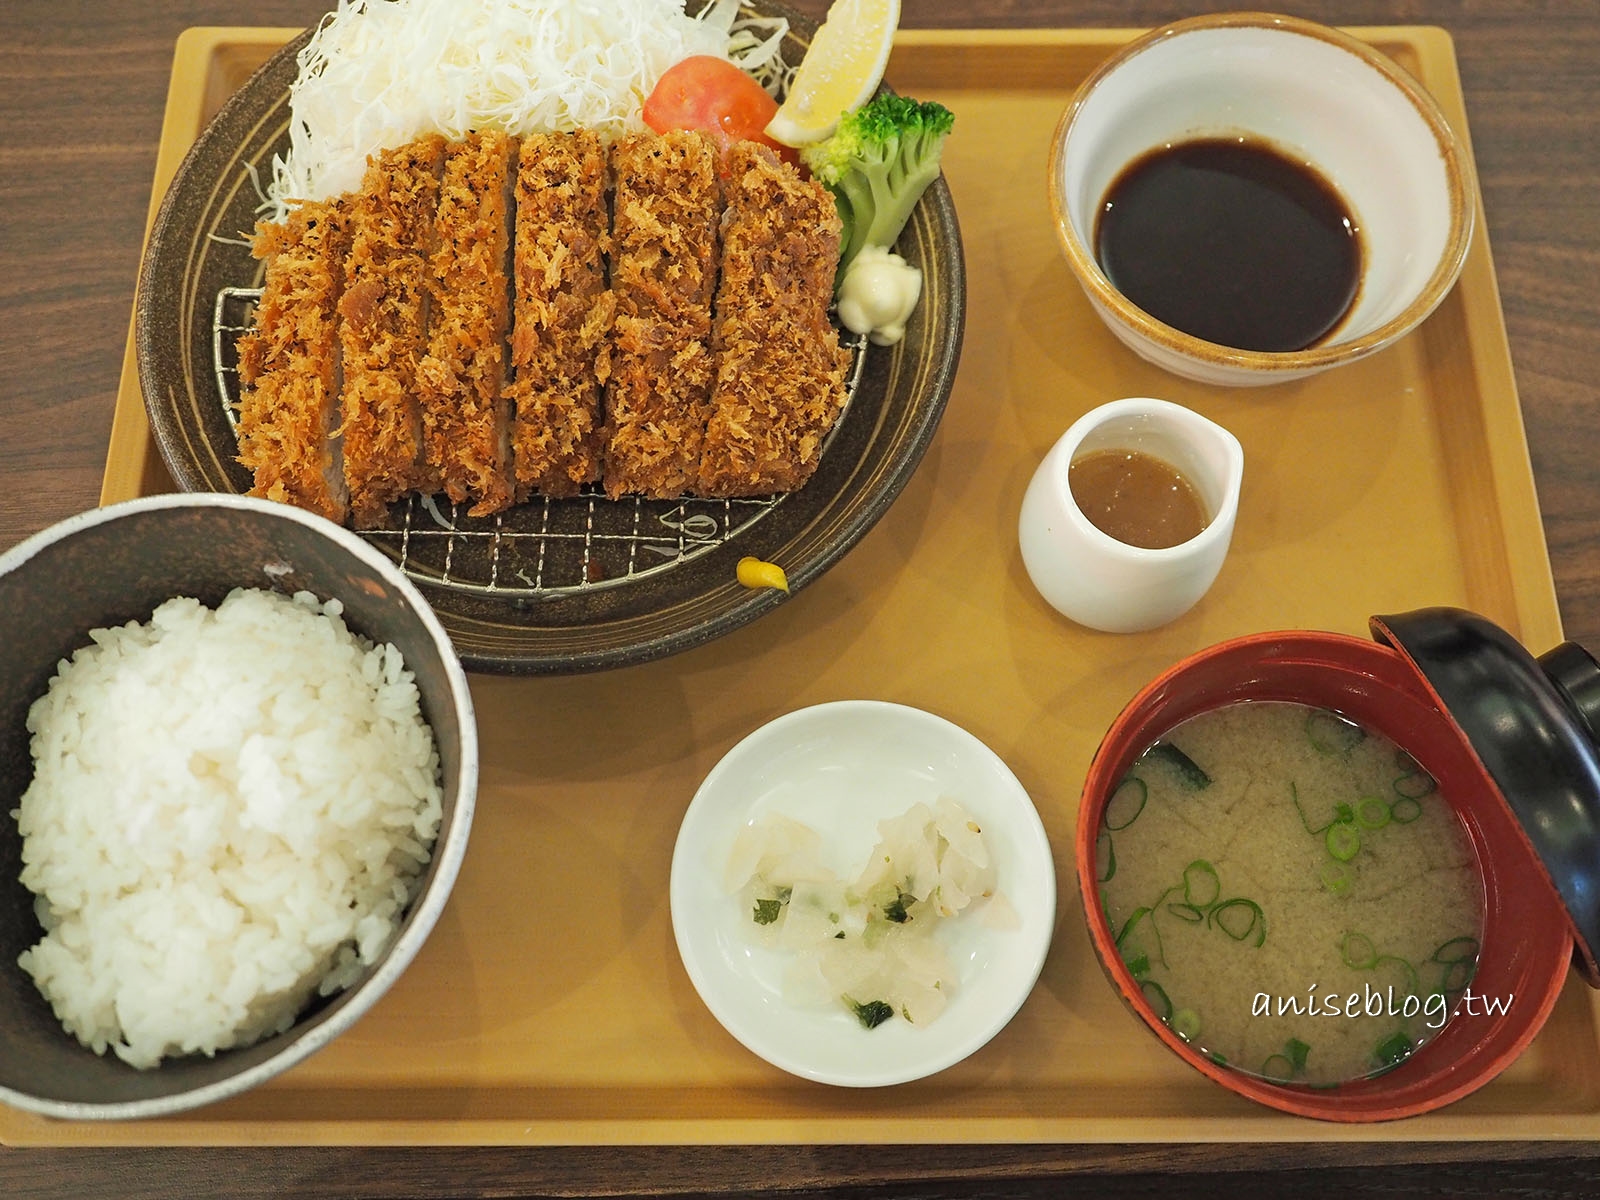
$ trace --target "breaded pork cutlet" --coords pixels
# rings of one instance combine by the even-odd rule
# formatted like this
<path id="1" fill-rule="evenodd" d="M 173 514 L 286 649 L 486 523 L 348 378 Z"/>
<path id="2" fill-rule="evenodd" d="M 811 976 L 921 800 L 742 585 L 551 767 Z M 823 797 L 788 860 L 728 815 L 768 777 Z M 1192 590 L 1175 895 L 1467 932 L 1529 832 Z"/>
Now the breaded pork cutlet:
<path id="1" fill-rule="evenodd" d="M 428 257 L 445 151 L 445 139 L 434 134 L 370 159 L 360 192 L 351 198 L 348 224 L 350 239 L 340 311 L 343 361 L 343 455 L 352 518 L 357 527 L 370 527 L 383 521 L 389 505 L 418 484 L 423 460 L 422 415 L 416 392 L 417 366 L 427 350 Z"/>
<path id="2" fill-rule="evenodd" d="M 239 341 L 238 461 L 254 474 L 252 495 L 289 503 L 342 523 L 348 507 L 336 435 L 341 381 L 337 307 L 343 284 L 343 264 L 348 244 L 344 211 L 338 204 L 306 203 L 296 208 L 284 222 L 259 224 L 251 251 L 266 262 L 262 295 L 257 304 L 253 327 Z"/>
<path id="3" fill-rule="evenodd" d="M 693 490 L 710 497 L 748 496 L 791 491 L 805 484 L 817 467 L 823 441 L 842 410 L 850 358 L 828 316 L 840 248 L 841 223 L 829 192 L 754 142 L 739 142 L 727 153 L 721 275 L 716 298 L 712 345 L 717 364 L 712 409 Z"/>
<path id="4" fill-rule="evenodd" d="M 618 140 L 611 151 L 614 178 L 612 284 L 616 304 L 606 393 L 606 442 L 602 467 L 607 496 L 678 497 L 691 488 L 698 470 L 714 370 L 708 343 L 717 264 L 717 233 L 720 205 L 716 150 L 710 140 L 698 132 L 676 131 L 661 135 L 628 135 Z"/>
<path id="5" fill-rule="evenodd" d="M 614 302 L 606 284 L 605 258 L 609 250 L 608 164 L 606 146 L 592 129 L 531 136 L 522 141 L 516 191 L 515 294 L 511 353 L 515 377 L 510 390 L 513 412 L 512 440 L 517 500 L 536 494 L 559 497 L 575 495 L 583 484 L 599 481 L 602 443 L 601 389 L 607 362 L 603 350 L 611 323 Z"/>
<path id="6" fill-rule="evenodd" d="M 512 503 L 508 401 L 505 395 L 509 362 L 505 346 L 510 324 L 510 257 L 517 140 L 499 132 L 477 132 L 447 149 L 434 228 L 434 248 L 430 263 L 429 350 L 417 369 L 423 421 L 426 471 L 419 490 L 445 492 L 457 503 L 472 501 L 469 514 L 481 517 L 504 509 Z"/>

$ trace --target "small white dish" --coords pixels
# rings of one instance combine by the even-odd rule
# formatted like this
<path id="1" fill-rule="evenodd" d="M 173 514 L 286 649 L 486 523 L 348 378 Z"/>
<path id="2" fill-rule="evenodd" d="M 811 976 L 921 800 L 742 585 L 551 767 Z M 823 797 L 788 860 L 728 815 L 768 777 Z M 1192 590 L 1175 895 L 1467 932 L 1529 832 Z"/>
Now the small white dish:
<path id="1" fill-rule="evenodd" d="M 1019 548 L 1030 579 L 1050 606 L 1076 622 L 1104 632 L 1129 633 L 1153 629 L 1180 617 L 1198 602 L 1218 576 L 1231 543 L 1242 484 L 1244 457 L 1239 441 L 1228 430 L 1183 406 L 1154 398 L 1127 398 L 1101 405 L 1078 419 L 1046 454 L 1025 492 L 1018 523 Z M 1167 549 L 1150 549 L 1124 544 L 1095 526 L 1077 504 L 1069 484 L 1072 461 L 1097 450 L 1142 451 L 1173 466 L 1195 487 L 1209 523 L 1194 538 Z"/>
<path id="2" fill-rule="evenodd" d="M 1108 58 L 1081 85 L 1057 126 L 1049 163 L 1049 193 L 1062 251 L 1091 305 L 1117 337 L 1142 357 L 1173 374 L 1215 385 L 1248 386 L 1285 382 L 1365 357 L 1390 345 L 1425 319 L 1454 285 L 1464 263 L 1473 229 L 1477 193 L 1466 154 L 1427 90 L 1382 53 L 1340 30 L 1292 17 L 1248 12 L 1214 14 L 1182 20 L 1139 37 Z M 1354 214 L 1365 248 L 1361 282 L 1353 307 L 1329 338 L 1300 351 L 1255 351 L 1217 345 L 1171 327 L 1146 313 L 1119 292 L 1095 258 L 1095 223 L 1109 187 L 1124 167 L 1152 149 L 1197 138 L 1239 136 L 1261 139 L 1314 169 L 1336 187 Z"/>
<path id="3" fill-rule="evenodd" d="M 838 1086 L 876 1087 L 919 1079 L 960 1062 L 990 1041 L 1012 1018 L 1037 982 L 1053 935 L 1056 901 L 1055 867 L 1046 833 L 1030 798 L 1004 762 L 979 740 L 947 720 L 911 707 L 880 701 L 840 701 L 793 711 L 761 727 L 733 747 L 704 780 L 685 813 L 672 860 L 669 894 L 674 933 L 686 971 L 708 1009 L 739 1042 L 763 1059 L 799 1077 Z M 782 978 L 789 955 L 757 944 L 749 931 L 750 915 L 722 883 L 733 840 L 740 828 L 776 812 L 816 829 L 837 857 L 830 865 L 841 877 L 854 877 L 877 842 L 877 822 L 943 796 L 956 800 L 980 825 L 998 871 L 997 890 L 1008 904 L 981 902 L 939 930 L 959 971 L 959 984 L 945 1011 L 922 1028 L 897 1019 L 868 1030 L 841 1005 L 810 1007 L 785 998 Z"/>

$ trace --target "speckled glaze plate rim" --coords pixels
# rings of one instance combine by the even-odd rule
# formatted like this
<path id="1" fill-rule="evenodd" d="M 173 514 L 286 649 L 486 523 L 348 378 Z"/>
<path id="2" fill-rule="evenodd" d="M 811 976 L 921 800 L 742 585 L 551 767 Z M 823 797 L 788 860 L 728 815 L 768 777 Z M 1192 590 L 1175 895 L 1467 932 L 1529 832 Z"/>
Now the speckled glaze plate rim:
<path id="1" fill-rule="evenodd" d="M 870 347 L 859 386 L 813 481 L 716 547 L 663 573 L 619 587 L 548 600 L 469 596 L 412 575 L 436 610 L 468 670 L 519 675 L 575 673 L 649 662 L 707 643 L 780 606 L 836 564 L 883 516 L 915 471 L 937 430 L 959 362 L 965 314 L 965 272 L 954 204 L 943 177 L 927 190 L 900 242 L 901 253 L 924 269 L 924 295 L 903 342 L 891 348 Z M 225 103 L 188 151 L 157 211 L 141 266 L 134 329 L 138 373 L 153 440 L 175 483 L 184 491 L 246 492 L 250 482 L 232 458 L 232 433 L 222 414 L 210 343 L 217 285 L 246 286 L 239 263 L 251 264 L 239 237 L 256 200 L 249 164 L 259 173 L 288 139 L 288 88 L 309 29 L 280 49 Z M 745 589 L 735 581 L 736 560 L 748 554 L 776 562 L 786 570 L 790 592 Z M 749 8 L 790 19 L 793 55 L 807 44 L 816 23 L 784 5 L 764 1 Z M 218 264 L 232 255 L 232 276 Z"/>

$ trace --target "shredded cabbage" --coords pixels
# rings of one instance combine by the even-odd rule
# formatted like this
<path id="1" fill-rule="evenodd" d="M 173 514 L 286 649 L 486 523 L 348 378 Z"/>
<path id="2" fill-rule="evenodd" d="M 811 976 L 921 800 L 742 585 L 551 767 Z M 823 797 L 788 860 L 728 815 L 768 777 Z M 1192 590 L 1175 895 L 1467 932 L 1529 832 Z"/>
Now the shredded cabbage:
<path id="1" fill-rule="evenodd" d="M 755 78 L 770 93 L 781 100 L 797 68 L 784 60 L 781 53 L 783 39 L 788 31 L 788 20 L 782 17 L 762 17 L 741 13 L 741 0 L 711 0 L 696 16 L 700 21 L 726 31 L 729 57 Z"/>
<path id="2" fill-rule="evenodd" d="M 455 140 L 475 129 L 495 128 L 519 135 L 591 127 L 607 137 L 642 128 L 639 109 L 663 72 L 690 55 L 708 54 L 738 62 L 770 89 L 781 88 L 787 75 L 778 51 L 787 23 L 740 15 L 738 0 L 711 0 L 696 19 L 685 12 L 682 0 L 341 0 L 298 55 L 298 77 L 291 86 L 290 147 L 287 156 L 274 156 L 267 206 L 276 220 L 302 200 L 325 200 L 359 187 L 368 156 L 433 132 Z"/>

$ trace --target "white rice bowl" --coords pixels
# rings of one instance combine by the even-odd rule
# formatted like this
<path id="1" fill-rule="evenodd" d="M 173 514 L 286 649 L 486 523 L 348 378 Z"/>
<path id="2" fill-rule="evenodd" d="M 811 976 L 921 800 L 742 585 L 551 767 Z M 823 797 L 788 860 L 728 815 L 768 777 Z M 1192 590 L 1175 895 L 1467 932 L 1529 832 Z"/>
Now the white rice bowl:
<path id="1" fill-rule="evenodd" d="M 66 660 L 27 716 L 35 776 L 13 814 L 23 838 L 22 875 L 47 936 L 18 957 L 69 1033 L 97 1053 L 112 1051 L 134 1067 L 153 1067 L 165 1056 L 215 1053 L 288 1029 L 311 998 L 347 988 L 391 944 L 426 866 L 442 820 L 439 757 L 411 675 L 394 645 L 373 646 L 344 627 L 340 602 L 238 588 L 214 611 L 187 597 L 162 603 L 147 623 L 92 631 L 93 644 Z"/>

